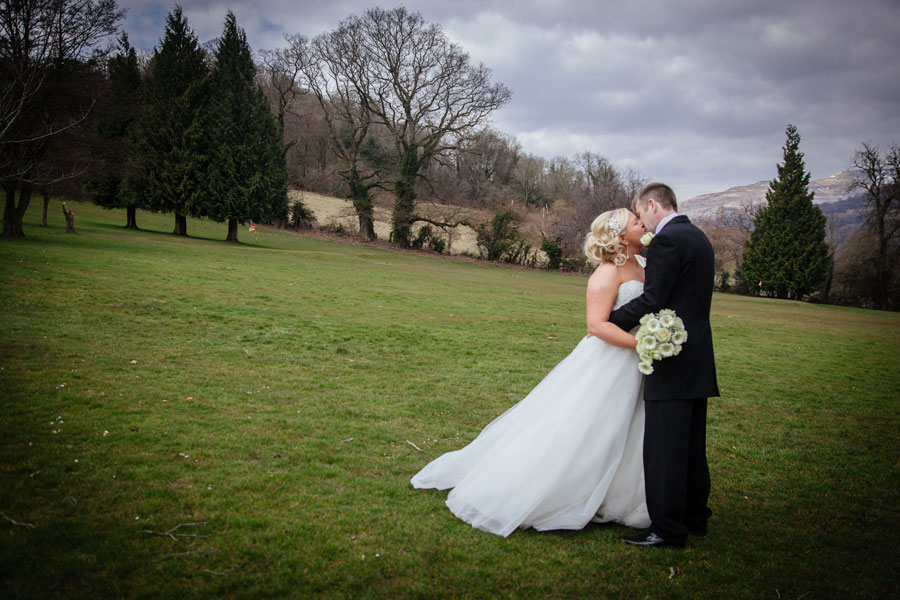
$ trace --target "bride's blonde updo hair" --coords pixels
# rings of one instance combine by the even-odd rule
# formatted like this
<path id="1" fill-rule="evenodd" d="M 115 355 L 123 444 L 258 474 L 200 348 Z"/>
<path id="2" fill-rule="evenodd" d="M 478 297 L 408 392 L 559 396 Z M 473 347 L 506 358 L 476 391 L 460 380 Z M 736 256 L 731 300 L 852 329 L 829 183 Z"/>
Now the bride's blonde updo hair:
<path id="1" fill-rule="evenodd" d="M 584 251 L 587 258 L 593 265 L 598 265 L 604 262 L 609 262 L 619 266 L 623 265 L 626 261 L 625 248 L 620 237 L 625 231 L 629 216 L 628 209 L 621 208 L 602 213 L 594 219 L 585 240 Z"/>

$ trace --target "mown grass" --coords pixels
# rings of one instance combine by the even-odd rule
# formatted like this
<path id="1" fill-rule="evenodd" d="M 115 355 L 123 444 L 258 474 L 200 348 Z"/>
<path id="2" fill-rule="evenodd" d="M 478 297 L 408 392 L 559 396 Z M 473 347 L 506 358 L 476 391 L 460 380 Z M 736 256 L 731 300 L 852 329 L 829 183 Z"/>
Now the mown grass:
<path id="1" fill-rule="evenodd" d="M 781 598 L 896 597 L 900 495 L 900 377 L 896 356 L 900 314 L 720 295 L 714 298 L 713 319 L 722 398 L 711 402 L 708 445 L 713 480 L 711 532 L 682 551 L 634 549 L 621 544 L 624 527 L 592 525 L 578 532 L 518 531 L 504 540 L 457 522 L 443 505 L 446 492 L 412 490 L 407 481 L 427 461 L 472 439 L 486 423 L 526 394 L 582 337 L 584 279 L 321 241 L 273 231 L 241 232 L 242 244 L 226 244 L 222 225 L 190 220 L 190 239 L 173 238 L 171 217 L 139 213 L 139 233 L 123 230 L 124 215 L 76 204 L 78 235 L 65 234 L 61 216 L 51 212 L 50 228 L 39 228 L 37 208 L 26 216 L 27 240 L 0 242 L 0 390 L 0 589 L 4 597 L 254 598 L 323 597 L 397 598 L 436 597 Z"/>

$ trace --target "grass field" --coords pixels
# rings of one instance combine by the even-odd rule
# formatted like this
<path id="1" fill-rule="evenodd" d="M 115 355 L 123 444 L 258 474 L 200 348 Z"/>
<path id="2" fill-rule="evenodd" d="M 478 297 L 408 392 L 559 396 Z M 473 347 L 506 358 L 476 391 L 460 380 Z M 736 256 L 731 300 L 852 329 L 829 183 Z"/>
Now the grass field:
<path id="1" fill-rule="evenodd" d="M 453 518 L 443 503 L 447 492 L 413 490 L 407 482 L 427 461 L 472 439 L 488 422 L 522 397 L 573 348 L 584 332 L 582 277 L 501 267 L 317 240 L 274 231 L 241 232 L 242 244 L 226 244 L 224 225 L 189 220 L 189 239 L 172 237 L 172 217 L 138 213 L 139 233 L 123 230 L 124 214 L 75 204 L 77 235 L 67 234 L 55 202 L 48 228 L 39 227 L 39 206 L 26 215 L 26 240 L 0 241 L 0 431 L 0 595 L 5 598 L 498 598 L 883 598 L 900 596 L 897 531 L 900 524 L 900 370 L 897 365 L 900 314 L 716 294 L 712 314 L 722 397 L 710 404 L 708 449 L 713 480 L 711 532 L 680 550 L 645 550 L 623 546 L 624 527 L 592 525 L 578 532 L 517 531 L 505 539 L 480 532 Z"/>

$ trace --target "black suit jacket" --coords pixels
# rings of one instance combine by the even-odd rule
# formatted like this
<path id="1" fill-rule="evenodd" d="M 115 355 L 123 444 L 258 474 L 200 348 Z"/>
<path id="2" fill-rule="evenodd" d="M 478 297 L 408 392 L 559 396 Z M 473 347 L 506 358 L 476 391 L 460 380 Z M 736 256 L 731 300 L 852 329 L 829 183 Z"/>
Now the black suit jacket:
<path id="1" fill-rule="evenodd" d="M 709 319 L 714 279 L 713 249 L 705 234 L 682 215 L 678 215 L 665 225 L 659 234 L 655 235 L 648 248 L 644 290 L 642 295 L 611 313 L 610 321 L 627 331 L 635 327 L 642 316 L 668 308 L 674 310 L 684 323 L 688 336 L 680 354 L 653 363 L 654 372 L 645 379 L 644 398 L 650 400 L 698 399 L 719 395 L 715 368 L 712 337 Z"/>

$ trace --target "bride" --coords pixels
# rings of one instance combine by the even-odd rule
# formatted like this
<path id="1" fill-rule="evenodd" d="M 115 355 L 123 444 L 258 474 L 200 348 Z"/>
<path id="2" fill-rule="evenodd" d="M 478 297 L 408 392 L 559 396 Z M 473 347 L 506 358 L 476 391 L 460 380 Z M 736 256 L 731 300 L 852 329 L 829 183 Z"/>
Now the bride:
<path id="1" fill-rule="evenodd" d="M 602 522 L 612 521 L 643 529 L 650 524 L 644 493 L 642 450 L 644 425 L 643 388 L 634 336 L 607 321 L 611 311 L 642 294 L 644 272 L 639 253 L 644 227 L 636 216 L 624 208 L 603 213 L 594 220 L 585 242 L 585 254 L 597 267 L 587 283 L 587 337 L 522 400 L 493 421 L 466 447 L 443 455 L 426 466 L 410 480 L 415 488 L 452 489 L 446 502 L 453 514 L 475 527 L 505 537 L 518 527 L 542 530 L 583 528 L 589 521 Z"/>

